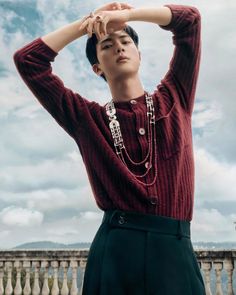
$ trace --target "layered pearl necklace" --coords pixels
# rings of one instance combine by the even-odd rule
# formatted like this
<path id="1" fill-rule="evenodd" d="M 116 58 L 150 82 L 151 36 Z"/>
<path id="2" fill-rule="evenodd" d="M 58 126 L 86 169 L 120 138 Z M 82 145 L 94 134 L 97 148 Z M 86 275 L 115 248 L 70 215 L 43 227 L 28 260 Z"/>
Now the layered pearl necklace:
<path id="1" fill-rule="evenodd" d="M 113 139 L 115 149 L 117 155 L 125 165 L 130 173 L 134 176 L 137 182 L 145 186 L 152 186 L 156 182 L 157 174 L 157 153 L 155 125 L 155 111 L 153 103 L 153 99 L 151 95 L 145 91 L 145 96 L 147 109 L 148 127 L 148 152 L 144 159 L 140 162 L 134 162 L 130 157 L 124 144 L 124 143 L 120 127 L 120 124 L 117 119 L 116 114 L 116 109 L 113 100 L 112 100 L 106 104 L 106 113 L 108 116 L 110 121 L 109 126 Z M 148 160 L 144 167 L 148 169 L 143 175 L 137 175 L 130 171 L 127 165 L 123 156 L 123 150 L 132 164 L 137 166 L 142 165 Z M 150 183 L 143 182 L 138 179 L 146 176 L 152 167 L 153 147 L 153 138 L 154 140 L 154 169 L 155 173 L 154 180 Z M 146 165 L 148 162 L 148 168 Z"/>

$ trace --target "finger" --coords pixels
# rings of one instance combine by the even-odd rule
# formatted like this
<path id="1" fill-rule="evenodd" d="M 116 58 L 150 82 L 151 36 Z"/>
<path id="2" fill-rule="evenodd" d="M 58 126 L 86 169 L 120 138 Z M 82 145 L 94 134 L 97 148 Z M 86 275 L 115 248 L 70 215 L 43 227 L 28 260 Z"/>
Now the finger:
<path id="1" fill-rule="evenodd" d="M 109 20 L 109 18 L 110 17 L 107 16 L 103 17 L 102 22 L 100 22 L 100 28 L 99 26 L 100 30 L 101 35 L 102 34 L 106 34 L 106 25 Z"/>
<path id="2" fill-rule="evenodd" d="M 102 23 L 101 21 L 99 24 L 99 28 L 100 32 L 99 30 L 100 36 L 101 38 L 103 34 L 104 36 L 105 30 L 105 26 L 104 28 L 105 25 L 104 18 Z"/>
<path id="3" fill-rule="evenodd" d="M 87 20 L 89 19 L 85 20 L 80 24 L 79 29 L 82 30 L 88 25 L 89 20 Z"/>
<path id="4" fill-rule="evenodd" d="M 100 38 L 100 34 L 99 29 L 100 23 L 99 22 L 95 22 L 94 25 L 94 29 L 96 36 L 99 41 Z"/>
<path id="5" fill-rule="evenodd" d="M 109 21 L 109 19 L 108 18 L 104 18 L 103 23 L 101 25 L 101 32 L 105 35 L 107 35 L 107 25 Z"/>
<path id="6" fill-rule="evenodd" d="M 104 33 L 104 19 L 102 23 L 101 21 L 98 26 L 99 38 L 102 39 L 103 38 L 105 34 Z"/>
<path id="7" fill-rule="evenodd" d="M 91 37 L 93 32 L 93 27 L 94 19 L 91 19 L 91 17 L 88 25 L 87 30 L 89 37 Z"/>
<path id="8" fill-rule="evenodd" d="M 97 37 L 97 39 L 100 39 L 101 37 L 100 31 L 100 27 L 101 23 L 100 22 L 96 22 L 95 20 L 94 27 L 95 33 Z"/>

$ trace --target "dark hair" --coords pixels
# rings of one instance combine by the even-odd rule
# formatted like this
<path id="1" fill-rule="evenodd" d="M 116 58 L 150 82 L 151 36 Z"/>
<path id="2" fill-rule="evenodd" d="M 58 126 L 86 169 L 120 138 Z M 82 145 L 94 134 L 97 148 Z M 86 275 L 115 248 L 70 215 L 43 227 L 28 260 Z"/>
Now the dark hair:
<path id="1" fill-rule="evenodd" d="M 91 37 L 87 39 L 86 48 L 86 55 L 91 65 L 95 64 L 99 62 L 97 56 L 96 45 L 98 41 L 98 40 L 95 33 L 93 33 Z M 137 33 L 133 28 L 128 25 L 126 25 L 126 26 L 123 30 L 131 37 L 135 44 L 138 49 L 139 38 Z M 101 76 L 105 81 L 107 81 L 103 73 Z"/>

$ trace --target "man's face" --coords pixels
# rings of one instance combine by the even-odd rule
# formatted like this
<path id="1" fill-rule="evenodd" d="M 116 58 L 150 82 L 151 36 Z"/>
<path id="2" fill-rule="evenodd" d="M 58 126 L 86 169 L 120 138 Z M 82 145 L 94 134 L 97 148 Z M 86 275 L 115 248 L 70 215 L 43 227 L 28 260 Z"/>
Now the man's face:
<path id="1" fill-rule="evenodd" d="M 105 74 L 107 80 L 112 80 L 121 78 L 131 77 L 132 75 L 137 73 L 140 65 L 140 53 L 133 40 L 125 31 L 121 30 L 122 31 L 116 31 L 103 37 L 103 38 L 98 40 L 96 47 L 97 51 L 97 57 L 100 64 L 93 65 L 94 71 L 100 75 Z M 120 56 L 124 56 L 128 58 L 121 61 L 116 61 Z"/>

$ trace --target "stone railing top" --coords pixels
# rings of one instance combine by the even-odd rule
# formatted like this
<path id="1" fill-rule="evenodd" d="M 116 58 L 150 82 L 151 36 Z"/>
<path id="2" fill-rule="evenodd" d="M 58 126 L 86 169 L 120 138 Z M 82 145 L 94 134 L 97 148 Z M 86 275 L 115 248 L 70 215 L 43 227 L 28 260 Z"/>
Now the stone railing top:
<path id="1" fill-rule="evenodd" d="M 89 250 L 89 248 L 82 248 L 84 249 L 78 248 L 80 249 L 11 249 L 5 249 L 7 250 L 1 249 L 0 252 L 0 261 L 21 260 L 27 259 L 36 260 L 44 259 L 51 260 L 69 260 L 73 259 L 76 260 L 83 259 L 87 259 Z M 224 260 L 222 259 L 236 258 L 236 249 L 228 250 L 230 249 L 195 249 L 194 251 L 196 254 L 197 258 L 204 261 L 206 259 L 219 259 Z"/>
<path id="2" fill-rule="evenodd" d="M 197 258 L 202 260 L 207 259 L 223 259 L 232 258 L 236 258 L 236 249 L 209 249 L 211 250 L 205 249 L 197 249 L 195 251 Z"/>
<path id="3" fill-rule="evenodd" d="M 22 260 L 26 259 L 37 260 L 41 259 L 54 260 L 68 260 L 75 259 L 73 260 L 83 259 L 87 259 L 88 255 L 89 249 L 85 248 L 87 249 L 19 249 L 12 249 L 0 250 L 0 261 L 15 260 Z"/>

